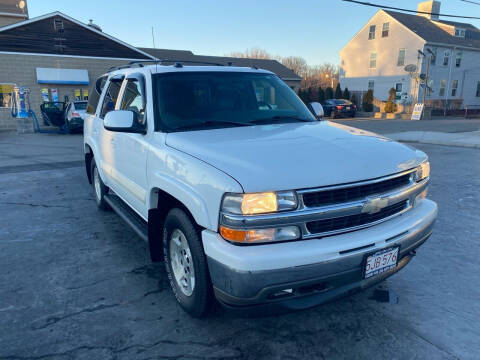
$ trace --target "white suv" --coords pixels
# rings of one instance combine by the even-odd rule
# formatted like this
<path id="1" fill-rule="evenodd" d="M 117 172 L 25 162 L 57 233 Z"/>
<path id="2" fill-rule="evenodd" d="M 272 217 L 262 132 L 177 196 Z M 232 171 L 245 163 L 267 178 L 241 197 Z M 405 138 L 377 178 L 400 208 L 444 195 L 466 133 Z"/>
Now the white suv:
<path id="1" fill-rule="evenodd" d="M 160 62 L 152 65 L 137 63 L 113 70 L 98 79 L 91 93 L 84 125 L 85 160 L 88 179 L 94 186 L 94 193 L 99 209 L 114 209 L 149 245 L 152 261 L 164 260 L 172 289 L 180 305 L 194 317 L 205 314 L 214 297 L 224 306 L 233 309 L 258 308 L 264 313 L 279 308 L 296 309 L 309 307 L 375 284 L 403 268 L 413 257 L 416 249 L 430 236 L 437 213 L 437 205 L 426 198 L 430 169 L 427 157 L 423 152 L 368 132 L 320 120 L 324 112 L 318 102 L 305 106 L 292 90 L 274 74 L 265 70 L 227 66 L 185 66 L 180 63 L 165 66 Z"/>

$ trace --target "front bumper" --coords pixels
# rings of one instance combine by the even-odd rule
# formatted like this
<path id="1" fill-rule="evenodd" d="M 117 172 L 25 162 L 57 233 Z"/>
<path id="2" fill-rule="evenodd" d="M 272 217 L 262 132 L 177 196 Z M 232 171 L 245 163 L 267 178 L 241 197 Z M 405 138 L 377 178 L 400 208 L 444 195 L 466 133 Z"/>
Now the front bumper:
<path id="1" fill-rule="evenodd" d="M 226 307 L 239 309 L 255 307 L 264 312 L 275 308 L 296 309 L 308 308 L 374 285 L 403 268 L 412 258 L 416 249 L 430 236 L 437 213 L 437 205 L 429 200 L 423 200 L 418 206 L 395 218 L 381 224 L 357 231 L 328 237 L 283 243 L 252 246 L 241 246 L 229 244 L 215 233 L 206 230 L 202 233 L 204 246 L 216 297 Z M 399 262 L 397 268 L 365 280 L 362 276 L 363 260 L 365 255 L 391 246 L 400 246 Z"/>

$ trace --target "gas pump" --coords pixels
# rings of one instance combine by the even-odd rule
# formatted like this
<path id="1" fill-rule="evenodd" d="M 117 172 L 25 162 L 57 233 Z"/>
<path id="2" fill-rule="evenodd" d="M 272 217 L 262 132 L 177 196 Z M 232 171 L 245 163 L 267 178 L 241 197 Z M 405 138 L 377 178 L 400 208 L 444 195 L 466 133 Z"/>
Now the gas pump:
<path id="1" fill-rule="evenodd" d="M 29 95 L 30 91 L 28 88 L 20 87 L 14 87 L 11 98 L 12 105 L 11 106 L 11 113 L 12 117 L 19 118 L 28 118 L 30 115 L 30 110 Z"/>
<path id="2" fill-rule="evenodd" d="M 35 112 L 31 109 L 29 96 L 30 94 L 30 89 L 23 87 L 14 87 L 11 98 L 11 114 L 13 118 L 20 119 L 25 119 L 30 117 L 34 120 L 35 131 L 39 133 L 59 133 L 63 134 L 68 132 L 63 124 L 61 125 L 59 130 L 44 130 L 40 129 L 39 123 Z"/>

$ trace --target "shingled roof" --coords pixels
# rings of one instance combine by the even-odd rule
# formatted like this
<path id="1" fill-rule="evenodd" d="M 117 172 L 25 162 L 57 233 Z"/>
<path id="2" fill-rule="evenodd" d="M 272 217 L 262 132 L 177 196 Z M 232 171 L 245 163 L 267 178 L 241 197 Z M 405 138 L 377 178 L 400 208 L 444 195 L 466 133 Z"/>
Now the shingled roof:
<path id="1" fill-rule="evenodd" d="M 193 61 L 217 63 L 228 65 L 244 67 L 256 67 L 270 71 L 278 75 L 281 79 L 286 80 L 300 81 L 301 77 L 296 74 L 291 70 L 276 60 L 266 59 L 239 58 L 233 57 L 210 56 L 198 55 L 193 54 L 191 51 L 183 50 L 154 49 L 152 48 L 141 48 L 139 49 L 160 59 L 170 59 L 180 61 Z M 196 64 L 188 64 L 192 66 Z M 202 65 L 200 62 L 198 65 Z"/>
<path id="2" fill-rule="evenodd" d="M 415 15 L 386 10 L 384 11 L 412 31 L 428 42 L 433 43 L 439 43 L 447 45 L 453 45 L 469 47 L 480 49 L 480 30 L 471 24 L 454 22 L 441 20 L 430 20 L 426 17 Z M 461 37 L 455 37 L 434 23 L 436 22 L 443 24 L 458 27 L 460 27 L 466 30 L 465 38 Z"/>

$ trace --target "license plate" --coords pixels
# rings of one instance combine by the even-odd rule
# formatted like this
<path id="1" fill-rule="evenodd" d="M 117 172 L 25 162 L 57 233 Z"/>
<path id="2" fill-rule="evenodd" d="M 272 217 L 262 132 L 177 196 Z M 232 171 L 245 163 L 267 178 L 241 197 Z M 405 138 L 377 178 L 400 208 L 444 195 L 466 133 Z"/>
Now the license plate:
<path id="1" fill-rule="evenodd" d="M 369 255 L 367 257 L 365 261 L 364 278 L 366 279 L 392 269 L 396 267 L 398 262 L 399 247 L 391 247 L 393 248 L 388 248 Z"/>
<path id="2" fill-rule="evenodd" d="M 350 107 L 346 107 L 346 110 L 350 110 Z"/>

